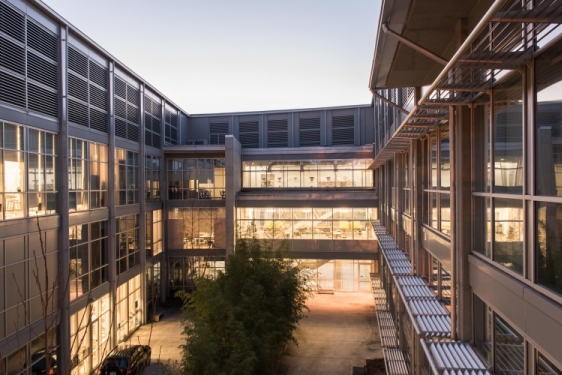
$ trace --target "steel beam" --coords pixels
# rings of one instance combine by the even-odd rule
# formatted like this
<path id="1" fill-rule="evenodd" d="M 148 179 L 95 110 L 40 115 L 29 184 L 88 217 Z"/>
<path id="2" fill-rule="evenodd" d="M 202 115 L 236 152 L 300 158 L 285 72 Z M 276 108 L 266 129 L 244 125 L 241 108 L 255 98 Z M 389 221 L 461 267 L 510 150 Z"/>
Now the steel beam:
<path id="1" fill-rule="evenodd" d="M 416 43 L 389 29 L 387 24 L 383 23 L 381 26 L 382 30 L 387 34 L 394 37 L 404 44 L 410 47 L 437 62 L 443 65 L 447 65 L 448 61 L 436 54 L 430 51 Z"/>

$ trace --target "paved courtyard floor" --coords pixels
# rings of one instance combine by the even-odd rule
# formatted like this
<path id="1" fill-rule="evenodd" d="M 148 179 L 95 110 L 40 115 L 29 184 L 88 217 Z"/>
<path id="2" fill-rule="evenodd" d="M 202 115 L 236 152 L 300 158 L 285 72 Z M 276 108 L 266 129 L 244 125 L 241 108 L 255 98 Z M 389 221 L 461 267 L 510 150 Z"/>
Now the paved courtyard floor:
<path id="1" fill-rule="evenodd" d="M 299 345 L 290 344 L 286 350 L 286 355 L 281 361 L 277 370 L 277 375 L 337 375 L 350 375 L 352 366 L 363 367 L 367 358 L 383 358 L 376 321 L 374 301 L 371 293 L 338 293 L 334 294 L 315 294 L 306 302 L 310 310 L 308 317 L 302 320 L 295 333 Z M 143 375 L 163 374 L 158 362 L 181 362 L 181 350 L 179 346 L 183 344 L 181 322 L 181 311 L 177 308 L 165 308 L 160 322 L 154 322 L 151 333 L 151 324 L 141 326 L 127 341 L 125 345 L 146 344 L 150 343 L 152 350 L 151 365 L 144 371 Z"/>
<path id="2" fill-rule="evenodd" d="M 299 345 L 290 344 L 286 351 L 287 355 L 282 359 L 277 371 L 277 375 L 350 375 L 353 366 L 363 367 L 367 358 L 383 358 L 375 313 L 374 299 L 371 293 L 339 293 L 332 294 L 317 294 L 306 302 L 310 310 L 308 317 L 302 320 L 295 333 Z"/>

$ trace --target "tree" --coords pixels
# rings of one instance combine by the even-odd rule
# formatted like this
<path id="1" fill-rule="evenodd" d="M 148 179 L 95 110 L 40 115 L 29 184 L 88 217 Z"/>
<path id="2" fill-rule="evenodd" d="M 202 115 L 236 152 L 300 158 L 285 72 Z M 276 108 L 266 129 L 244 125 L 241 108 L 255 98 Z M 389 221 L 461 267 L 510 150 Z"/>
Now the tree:
<path id="1" fill-rule="evenodd" d="M 237 242 L 236 254 L 228 256 L 224 273 L 220 272 L 216 279 L 197 279 L 197 290 L 190 294 L 184 292 L 180 294 L 184 302 L 183 312 L 184 318 L 183 326 L 186 343 L 183 347 L 183 358 L 182 363 L 186 374 L 209 375 L 223 374 L 227 375 L 272 374 L 287 342 L 296 342 L 293 332 L 301 318 L 305 317 L 306 306 L 305 302 L 310 292 L 309 281 L 309 272 L 300 270 L 289 257 L 286 244 L 274 251 L 266 249 L 255 239 L 245 240 L 240 238 Z"/>

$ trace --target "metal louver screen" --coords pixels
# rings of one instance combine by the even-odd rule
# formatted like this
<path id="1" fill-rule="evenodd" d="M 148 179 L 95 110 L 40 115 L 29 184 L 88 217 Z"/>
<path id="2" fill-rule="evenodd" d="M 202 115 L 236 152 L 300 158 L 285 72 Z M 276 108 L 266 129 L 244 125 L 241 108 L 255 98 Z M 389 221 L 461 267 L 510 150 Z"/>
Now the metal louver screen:
<path id="1" fill-rule="evenodd" d="M 353 114 L 348 116 L 333 116 L 332 121 L 332 145 L 353 145 L 355 141 L 354 140 L 354 118 Z"/>
<path id="2" fill-rule="evenodd" d="M 19 41 L 23 43 L 25 39 L 25 33 L 24 16 L 7 5 L 1 2 L 0 3 L 0 31 Z"/>
<path id="3" fill-rule="evenodd" d="M 115 112 L 115 132 L 116 136 L 140 143 L 140 111 L 139 107 L 140 101 L 140 91 L 121 78 L 116 75 L 114 80 L 115 84 L 115 94 L 114 98 Z"/>
<path id="4" fill-rule="evenodd" d="M 239 137 L 242 148 L 259 148 L 259 121 L 246 121 L 239 123 Z"/>
<path id="5" fill-rule="evenodd" d="M 321 146 L 320 118 L 301 118 L 299 121 L 299 144 L 301 147 L 306 146 Z"/>
<path id="6" fill-rule="evenodd" d="M 83 53 L 73 46 L 69 46 L 68 51 L 68 63 L 69 67 L 68 78 L 69 108 L 69 121 L 105 133 L 109 133 L 108 94 L 107 88 L 108 84 L 108 69 L 91 60 Z"/>
<path id="7" fill-rule="evenodd" d="M 288 123 L 286 118 L 281 120 L 269 120 L 268 122 L 267 143 L 267 147 L 288 147 Z"/>
<path id="8" fill-rule="evenodd" d="M 58 37 L 53 33 L 48 31 L 18 10 L 5 3 L 0 1 L 0 32 L 4 34 L 0 38 L 0 67 L 5 69 L 0 75 L 0 101 L 18 106 L 53 117 L 58 117 L 58 71 L 57 67 L 58 49 Z"/>
<path id="9" fill-rule="evenodd" d="M 210 144 L 221 145 L 225 144 L 225 135 L 229 133 L 229 122 L 216 122 L 214 123 L 210 123 Z"/>

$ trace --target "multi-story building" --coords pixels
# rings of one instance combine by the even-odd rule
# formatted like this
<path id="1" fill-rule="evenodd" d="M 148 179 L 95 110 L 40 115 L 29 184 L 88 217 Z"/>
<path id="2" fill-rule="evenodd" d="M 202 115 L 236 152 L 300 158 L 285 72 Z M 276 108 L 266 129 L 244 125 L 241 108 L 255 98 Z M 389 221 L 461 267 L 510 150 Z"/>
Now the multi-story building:
<path id="1" fill-rule="evenodd" d="M 374 112 L 371 105 L 298 110 L 208 115 L 190 115 L 40 1 L 0 0 L 0 374 L 29 373 L 47 345 L 56 354 L 59 374 L 90 374 L 108 353 L 149 320 L 157 304 L 178 289 L 191 288 L 193 275 L 212 276 L 224 267 L 225 257 L 234 251 L 235 238 L 253 236 L 275 247 L 283 242 L 299 262 L 316 270 L 316 281 L 321 289 L 340 291 L 370 291 L 369 273 L 376 270 L 377 250 L 371 220 L 377 217 L 377 196 L 373 183 Z"/>
<path id="2" fill-rule="evenodd" d="M 320 290 L 370 292 L 373 285 L 388 373 L 448 373 L 460 371 L 542 374 L 562 374 L 562 253 L 559 242 L 561 197 L 558 144 L 562 99 L 557 85 L 562 78 L 560 16 L 562 4 L 559 0 L 465 0 L 384 0 L 369 86 L 373 94 L 372 105 L 277 111 L 190 115 L 40 1 L 0 0 L 0 374 L 27 373 L 46 343 L 56 350 L 59 373 L 88 374 L 139 326 L 148 321 L 157 304 L 179 289 L 192 288 L 193 275 L 213 276 L 235 250 L 235 238 L 256 237 L 269 246 L 284 245 L 298 262 L 315 270 Z"/>
<path id="3" fill-rule="evenodd" d="M 387 342 L 387 351 L 394 353 L 411 373 L 447 373 L 470 370 L 500 374 L 560 374 L 562 367 L 562 251 L 560 246 L 561 210 L 559 133 L 562 98 L 561 31 L 559 27 L 560 1 L 525 0 L 489 1 L 411 1 L 388 0 L 383 2 L 370 82 L 374 96 L 375 126 L 374 162 L 375 182 L 379 192 L 379 222 L 375 223 L 381 246 L 381 272 L 375 280 L 380 307 L 379 322 L 387 318 L 398 340 Z"/>

